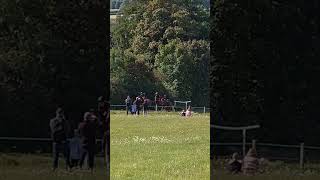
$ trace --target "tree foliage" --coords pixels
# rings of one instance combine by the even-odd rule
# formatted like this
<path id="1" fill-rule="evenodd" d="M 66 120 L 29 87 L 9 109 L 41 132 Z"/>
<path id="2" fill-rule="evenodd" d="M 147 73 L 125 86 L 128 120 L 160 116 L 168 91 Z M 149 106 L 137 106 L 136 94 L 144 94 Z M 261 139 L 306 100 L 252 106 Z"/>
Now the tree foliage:
<path id="1" fill-rule="evenodd" d="M 122 103 L 122 98 L 128 94 L 135 95 L 137 92 L 144 91 L 150 94 L 156 91 L 161 91 L 173 98 L 185 99 L 189 99 L 193 101 L 194 105 L 204 105 L 208 104 L 207 94 L 208 90 L 208 73 L 209 51 L 209 11 L 205 7 L 203 1 L 189 1 L 175 0 L 173 1 L 163 0 L 146 1 L 133 1 L 124 5 L 122 9 L 123 16 L 119 19 L 112 32 L 112 45 L 113 45 L 111 57 L 111 85 L 113 90 L 120 89 L 122 94 L 112 91 L 112 101 Z M 131 66 L 136 67 L 136 64 L 140 64 L 136 74 L 138 79 L 143 83 L 138 83 L 134 80 L 135 76 L 128 72 Z M 144 71 L 151 74 L 144 77 Z M 119 80 L 129 79 L 126 82 Z M 127 76 L 121 78 L 120 75 Z"/>

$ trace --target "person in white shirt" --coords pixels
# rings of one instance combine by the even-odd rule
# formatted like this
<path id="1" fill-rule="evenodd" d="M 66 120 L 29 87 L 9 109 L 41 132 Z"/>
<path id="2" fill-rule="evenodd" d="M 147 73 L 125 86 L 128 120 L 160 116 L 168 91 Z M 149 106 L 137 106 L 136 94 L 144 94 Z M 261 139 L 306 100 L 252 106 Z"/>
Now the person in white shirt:
<path id="1" fill-rule="evenodd" d="M 188 117 L 191 117 L 192 115 L 191 106 L 189 106 L 185 114 L 187 118 Z"/>

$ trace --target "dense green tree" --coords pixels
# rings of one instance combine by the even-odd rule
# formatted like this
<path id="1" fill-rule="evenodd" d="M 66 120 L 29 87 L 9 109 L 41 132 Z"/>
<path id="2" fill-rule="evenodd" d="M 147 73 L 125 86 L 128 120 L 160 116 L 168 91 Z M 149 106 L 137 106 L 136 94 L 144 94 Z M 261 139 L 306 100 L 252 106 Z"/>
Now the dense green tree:
<path id="1" fill-rule="evenodd" d="M 111 76 L 112 80 L 111 85 L 115 89 L 119 88 L 121 83 L 132 83 L 130 84 L 122 84 L 121 87 L 124 88 L 121 92 L 131 92 L 133 96 L 140 91 L 146 91 L 151 92 L 148 89 L 155 91 L 161 91 L 173 98 L 185 99 L 192 100 L 193 105 L 204 105 L 208 104 L 207 94 L 208 90 L 208 73 L 209 51 L 209 12 L 204 5 L 204 1 L 188 1 L 176 0 L 172 1 L 162 0 L 154 0 L 147 3 L 144 1 L 132 1 L 129 3 L 125 3 L 122 10 L 123 16 L 119 19 L 112 32 L 112 43 L 113 47 L 111 57 Z M 120 74 L 126 76 L 130 79 L 134 79 L 130 73 L 126 73 L 129 65 L 133 67 L 134 63 L 140 64 L 137 75 L 141 80 L 142 84 L 132 81 L 123 82 L 119 83 L 120 80 L 125 78 L 120 78 Z M 111 97 L 116 102 L 122 102 L 122 100 L 117 98 L 126 94 L 118 94 Z M 144 76 L 143 71 L 149 72 L 150 76 Z M 136 87 L 133 89 L 127 89 L 124 87 Z M 154 82 L 150 84 L 147 82 Z"/>

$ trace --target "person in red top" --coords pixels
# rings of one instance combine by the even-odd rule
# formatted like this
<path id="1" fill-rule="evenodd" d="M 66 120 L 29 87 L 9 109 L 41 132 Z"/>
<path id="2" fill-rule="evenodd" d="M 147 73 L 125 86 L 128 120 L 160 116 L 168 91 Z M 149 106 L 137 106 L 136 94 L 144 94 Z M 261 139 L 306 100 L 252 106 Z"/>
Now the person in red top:
<path id="1" fill-rule="evenodd" d="M 100 130 L 102 131 L 102 152 L 105 153 L 106 153 L 105 150 L 107 143 L 108 136 L 107 136 L 109 128 L 109 108 L 110 108 L 109 104 L 102 95 L 98 99 L 98 112 L 97 114 L 99 122 L 101 126 Z"/>
<path id="2" fill-rule="evenodd" d="M 78 128 L 80 132 L 83 151 L 83 152 L 81 156 L 80 163 L 80 168 L 82 168 L 86 156 L 88 156 L 88 163 L 89 167 L 91 170 L 92 172 L 94 165 L 94 158 L 96 139 L 97 121 L 97 120 L 96 116 L 89 112 L 86 112 L 84 115 L 84 121 L 79 124 L 79 128 Z"/>

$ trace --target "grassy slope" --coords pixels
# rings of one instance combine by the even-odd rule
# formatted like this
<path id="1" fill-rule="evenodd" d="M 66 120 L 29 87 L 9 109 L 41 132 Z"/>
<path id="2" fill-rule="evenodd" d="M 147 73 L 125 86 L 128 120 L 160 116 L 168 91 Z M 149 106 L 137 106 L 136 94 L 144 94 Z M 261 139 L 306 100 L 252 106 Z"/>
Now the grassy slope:
<path id="1" fill-rule="evenodd" d="M 183 118 L 176 114 L 151 114 L 147 117 L 139 116 L 127 116 L 122 113 L 111 114 L 111 179 L 195 179 L 199 180 L 204 179 L 209 179 L 210 170 L 209 149 L 209 116 L 197 116 L 187 119 Z"/>

